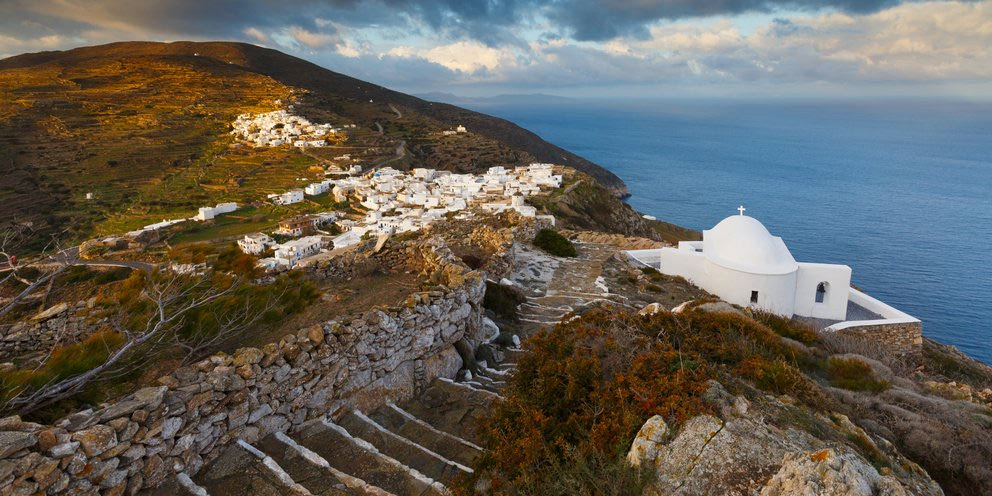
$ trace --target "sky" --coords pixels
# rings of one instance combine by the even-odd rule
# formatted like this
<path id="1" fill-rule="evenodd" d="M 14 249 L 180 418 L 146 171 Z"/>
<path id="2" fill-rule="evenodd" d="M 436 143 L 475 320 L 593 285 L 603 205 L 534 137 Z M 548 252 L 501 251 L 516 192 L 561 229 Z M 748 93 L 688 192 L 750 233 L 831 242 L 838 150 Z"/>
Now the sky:
<path id="1" fill-rule="evenodd" d="M 411 93 L 445 92 L 465 96 L 530 93 L 598 97 L 814 97 L 818 96 L 919 97 L 956 97 L 992 101 L 992 1 L 819 0 L 271 0 L 0 0 L 0 57 L 127 40 L 225 40 L 249 42 L 283 51 L 342 73 Z"/>

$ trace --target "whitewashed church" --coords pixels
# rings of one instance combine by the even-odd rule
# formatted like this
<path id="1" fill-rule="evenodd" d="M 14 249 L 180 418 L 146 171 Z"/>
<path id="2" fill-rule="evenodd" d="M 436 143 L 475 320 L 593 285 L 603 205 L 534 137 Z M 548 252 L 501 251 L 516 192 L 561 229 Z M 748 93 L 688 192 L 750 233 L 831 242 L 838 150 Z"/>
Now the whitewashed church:
<path id="1" fill-rule="evenodd" d="M 681 241 L 677 247 L 628 252 L 632 257 L 669 275 L 682 276 L 695 285 L 732 304 L 764 310 L 786 317 L 798 316 L 843 321 L 847 315 L 849 291 L 852 269 L 845 265 L 796 262 L 781 238 L 772 235 L 761 222 L 744 214 L 745 208 L 741 206 L 738 215 L 727 217 L 711 229 L 703 231 L 703 241 Z"/>

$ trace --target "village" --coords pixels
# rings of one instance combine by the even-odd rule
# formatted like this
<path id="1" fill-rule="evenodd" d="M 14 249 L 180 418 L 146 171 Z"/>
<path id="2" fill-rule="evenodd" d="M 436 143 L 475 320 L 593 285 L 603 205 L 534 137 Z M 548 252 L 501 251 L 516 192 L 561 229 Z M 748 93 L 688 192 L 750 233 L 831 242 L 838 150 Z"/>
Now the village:
<path id="1" fill-rule="evenodd" d="M 563 180 L 551 164 L 536 163 L 510 170 L 503 167 L 492 167 L 484 175 L 460 174 L 417 167 L 408 173 L 387 167 L 362 175 L 360 167 L 353 167 L 350 175 L 337 179 L 308 184 L 304 189 L 269 195 L 269 200 L 276 204 L 287 205 L 302 202 L 306 196 L 333 195 L 335 202 L 355 201 L 366 213 L 358 218 L 340 218 L 333 211 L 284 219 L 273 234 L 296 238 L 278 244 L 273 237 L 261 232 L 246 235 L 237 242 L 244 253 L 260 255 L 272 249 L 272 256 L 262 258 L 258 264 L 268 270 L 288 269 L 306 263 L 306 259 L 319 254 L 324 248 L 339 249 L 355 245 L 364 239 L 420 230 L 451 214 L 466 217 L 472 215 L 468 210 L 475 207 L 492 214 L 512 210 L 525 217 L 539 217 L 535 207 L 526 204 L 525 197 L 560 187 Z M 341 233 L 333 236 L 319 228 L 333 222 Z"/>
<path id="2" fill-rule="evenodd" d="M 280 271 L 305 266 L 330 252 L 356 245 L 365 240 L 421 230 L 438 220 L 451 216 L 461 219 L 475 215 L 474 210 L 491 213 L 511 211 L 528 218 L 545 217 L 553 224 L 553 216 L 537 216 L 537 208 L 527 204 L 524 198 L 562 187 L 563 175 L 552 164 L 538 163 L 513 168 L 491 167 L 482 175 L 423 168 L 401 171 L 387 166 L 364 171 L 361 165 L 353 163 L 344 167 L 329 166 L 324 173 L 325 179 L 283 192 L 269 194 L 258 202 L 280 207 L 302 204 L 310 200 L 313 205 L 335 205 L 330 211 L 300 212 L 282 219 L 272 231 L 246 234 L 237 239 L 237 245 L 244 253 L 259 257 L 258 266 L 268 271 Z M 314 124 L 285 110 L 258 114 L 242 114 L 234 121 L 232 134 L 240 141 L 255 146 L 293 145 L 299 147 L 324 146 L 321 137 L 341 130 L 328 124 Z M 161 230 L 186 222 L 208 223 L 242 208 L 237 202 L 223 202 L 215 205 L 200 207 L 195 215 L 150 224 L 119 237 L 112 236 L 96 241 L 105 245 L 133 244 L 137 240 L 158 239 Z M 457 126 L 455 133 L 466 133 L 464 126 Z M 341 206 L 347 206 L 347 212 L 336 211 Z"/>
<path id="3" fill-rule="evenodd" d="M 275 147 L 287 144 L 300 148 L 325 146 L 327 137 L 339 133 L 345 128 L 355 128 L 354 124 L 345 125 L 341 128 L 336 128 L 329 124 L 314 124 L 305 118 L 291 114 L 292 106 L 287 110 L 279 110 L 265 113 L 255 114 L 248 113 L 239 115 L 232 125 L 231 134 L 255 147 Z"/>

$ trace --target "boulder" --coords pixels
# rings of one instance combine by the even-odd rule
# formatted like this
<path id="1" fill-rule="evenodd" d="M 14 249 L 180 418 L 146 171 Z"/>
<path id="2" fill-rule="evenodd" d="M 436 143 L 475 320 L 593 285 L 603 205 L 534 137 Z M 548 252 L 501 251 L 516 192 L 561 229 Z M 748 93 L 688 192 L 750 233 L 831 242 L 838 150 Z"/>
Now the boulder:
<path id="1" fill-rule="evenodd" d="M 641 428 L 638 432 L 627 455 L 628 464 L 638 468 L 644 462 L 653 463 L 659 453 L 663 448 L 663 443 L 669 432 L 669 428 L 667 424 L 661 416 L 655 415 L 648 420 Z"/>
<path id="2" fill-rule="evenodd" d="M 881 475 L 857 454 L 844 450 L 824 449 L 823 450 L 792 453 L 785 455 L 782 466 L 761 490 L 761 496 L 808 495 L 837 496 L 903 496 L 909 493 L 894 477 Z"/>
<path id="3" fill-rule="evenodd" d="M 700 415 L 685 422 L 680 431 L 669 443 L 662 445 L 657 442 L 647 442 L 647 435 L 639 448 L 640 453 L 628 454 L 629 457 L 639 457 L 642 464 L 653 464 L 657 474 L 651 488 L 654 494 L 677 495 L 718 494 L 753 494 L 763 486 L 762 482 L 776 472 L 786 454 L 820 447 L 818 442 L 808 434 L 792 430 L 783 430 L 766 424 L 760 420 L 747 417 L 735 417 L 726 422 L 709 415 Z"/>
<path id="4" fill-rule="evenodd" d="M 723 301 L 704 303 L 694 308 L 697 310 L 709 313 L 733 313 L 742 316 L 746 315 L 740 310 L 728 303 Z"/>
<path id="5" fill-rule="evenodd" d="M 656 314 L 665 309 L 660 304 L 656 302 L 655 303 L 651 303 L 642 308 L 638 313 L 638 315 L 647 316 Z"/>

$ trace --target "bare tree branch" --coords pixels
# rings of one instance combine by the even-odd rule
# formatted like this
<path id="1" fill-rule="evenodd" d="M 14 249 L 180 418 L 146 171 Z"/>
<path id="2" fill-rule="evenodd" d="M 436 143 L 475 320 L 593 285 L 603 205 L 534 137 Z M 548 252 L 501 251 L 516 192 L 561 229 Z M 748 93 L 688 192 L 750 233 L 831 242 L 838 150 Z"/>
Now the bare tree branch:
<path id="1" fill-rule="evenodd" d="M 58 276 L 76 262 L 78 256 L 71 250 L 67 250 L 62 247 L 60 240 L 62 233 L 54 234 L 38 256 L 34 257 L 29 261 L 17 258 L 15 251 L 25 244 L 34 231 L 28 225 L 16 222 L 0 231 L 0 268 L 7 273 L 0 280 L 0 285 L 13 279 L 28 287 L 0 306 L 0 317 L 6 315 L 41 286 L 48 285 L 49 290 Z M 43 272 L 33 280 L 26 274 L 31 269 L 36 269 Z"/>
<path id="2" fill-rule="evenodd" d="M 4 408 L 24 414 L 72 396 L 97 379 L 115 377 L 131 372 L 140 361 L 126 359 L 146 344 L 154 343 L 175 332 L 182 326 L 185 316 L 195 309 L 202 308 L 232 293 L 241 284 L 238 279 L 223 289 L 210 285 L 211 280 L 205 277 L 189 285 L 189 279 L 173 274 L 168 280 L 161 281 L 151 277 L 141 296 L 152 303 L 153 309 L 141 329 L 130 329 L 123 318 L 115 326 L 124 338 L 123 344 L 110 352 L 106 359 L 98 366 L 79 374 L 55 380 L 31 392 L 21 391 L 7 402 Z M 262 312 L 252 318 L 245 314 L 232 316 L 220 330 L 221 334 L 255 323 Z"/>

